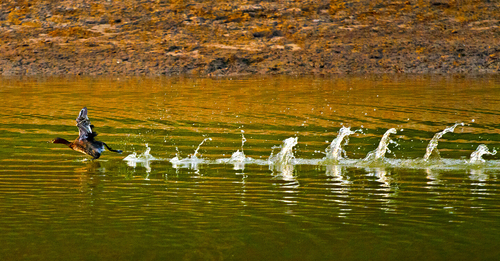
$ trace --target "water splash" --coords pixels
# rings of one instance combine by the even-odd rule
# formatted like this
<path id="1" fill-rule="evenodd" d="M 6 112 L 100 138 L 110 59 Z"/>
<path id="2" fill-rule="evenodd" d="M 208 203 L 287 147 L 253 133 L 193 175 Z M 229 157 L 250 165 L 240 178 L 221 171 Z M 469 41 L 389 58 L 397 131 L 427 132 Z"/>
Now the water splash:
<path id="1" fill-rule="evenodd" d="M 332 141 L 330 145 L 326 150 L 326 159 L 331 160 L 337 161 L 341 159 L 343 154 L 345 155 L 345 150 L 343 150 L 342 146 L 348 145 L 347 144 L 349 140 L 348 136 L 356 133 L 354 132 L 356 131 L 352 131 L 351 132 L 350 127 L 345 127 L 343 126 L 339 131 L 339 132 L 336 138 Z"/>
<path id="2" fill-rule="evenodd" d="M 199 150 L 203 144 L 207 141 L 212 141 L 212 138 L 205 138 L 198 146 L 194 153 L 191 157 L 192 158 L 197 158 L 197 155 Z"/>
<path id="3" fill-rule="evenodd" d="M 243 153 L 243 147 L 246 141 L 247 141 L 245 137 L 244 136 L 244 131 L 243 130 L 241 131 L 242 135 L 242 140 L 241 149 Z"/>
<path id="4" fill-rule="evenodd" d="M 244 162 L 246 158 L 246 157 L 243 151 L 236 150 L 238 151 L 234 152 L 228 162 Z"/>
<path id="5" fill-rule="evenodd" d="M 242 137 L 241 150 L 242 151 L 238 150 L 231 155 L 231 158 L 227 158 L 219 159 L 218 158 L 216 162 L 220 164 L 234 164 L 233 170 L 244 170 L 245 163 L 247 162 L 251 162 L 252 160 L 251 158 L 247 157 L 244 153 L 243 147 L 246 141 L 247 141 L 243 134 L 244 132 L 242 129 Z"/>
<path id="6" fill-rule="evenodd" d="M 231 159 L 230 157 L 230 162 L 244 162 L 246 157 L 244 153 L 243 147 L 245 142 L 247 141 L 243 134 L 243 130 L 242 133 L 242 139 L 241 148 L 241 152 L 238 150 L 232 154 Z"/>
<path id="7" fill-rule="evenodd" d="M 145 152 L 141 154 L 137 155 L 137 154 L 138 153 L 134 152 L 123 159 L 125 161 L 127 161 L 127 165 L 128 165 L 135 168 L 137 165 L 137 163 L 139 163 L 145 167 L 148 173 L 151 171 L 150 162 L 151 161 L 158 160 L 160 159 L 156 158 L 150 154 L 151 148 L 147 145 L 149 144 L 145 144 L 146 148 Z"/>
<path id="8" fill-rule="evenodd" d="M 439 156 L 439 152 L 437 149 L 438 144 L 438 140 L 445 134 L 450 132 L 454 132 L 455 128 L 460 125 L 464 127 L 464 123 L 456 123 L 456 124 L 443 130 L 443 131 L 436 133 L 429 143 L 426 149 L 426 154 L 425 154 L 423 159 L 424 161 L 428 161 L 431 156 L 434 155 L 438 158 L 441 156 Z"/>
<path id="9" fill-rule="evenodd" d="M 293 152 L 293 148 L 297 145 L 298 141 L 297 137 L 285 139 L 280 147 L 281 149 L 278 154 L 271 153 L 268 159 L 255 159 L 247 157 L 244 152 L 244 145 L 247 140 L 242 133 L 241 148 L 231 154 L 231 158 L 212 160 L 202 159 L 199 153 L 201 146 L 213 139 L 209 138 L 203 139 L 194 151 L 194 153 L 185 158 L 181 158 L 178 148 L 175 157 L 169 160 L 172 164 L 174 168 L 187 168 L 198 170 L 198 164 L 234 164 L 234 170 L 243 170 L 246 164 L 266 165 L 281 178 L 291 180 L 296 178 L 294 175 L 294 169 L 296 165 L 317 165 L 325 166 L 336 165 L 344 167 L 368 167 L 426 169 L 431 170 L 445 168 L 447 169 L 454 168 L 458 169 L 463 168 L 477 168 L 488 169 L 500 167 L 500 161 L 496 160 L 487 160 L 488 164 L 470 165 L 476 163 L 481 163 L 486 162 L 482 157 L 485 155 L 496 155 L 497 151 L 495 150 L 490 151 L 484 144 L 478 146 L 477 150 L 471 154 L 470 160 L 456 159 L 442 159 L 439 161 L 429 161 L 432 154 L 438 154 L 437 147 L 439 139 L 445 134 L 449 132 L 453 132 L 458 125 L 463 125 L 461 122 L 440 132 L 435 134 L 428 146 L 425 158 L 419 159 L 407 159 L 385 158 L 386 153 L 390 151 L 388 147 L 391 143 L 396 143 L 390 140 L 390 134 L 395 134 L 397 131 L 393 128 L 386 131 L 379 142 L 377 149 L 369 153 L 365 159 L 350 159 L 341 157 L 345 152 L 341 149 L 347 142 L 348 136 L 359 131 L 352 131 L 348 128 L 342 127 L 339 131 L 338 135 L 326 151 L 329 152 L 330 158 L 342 159 L 342 161 L 328 161 L 324 158 L 320 159 L 306 159 L 296 158 Z M 162 160 L 151 155 L 151 148 L 146 144 L 145 152 L 140 154 L 136 153 L 131 154 L 124 158 L 129 166 L 135 167 L 138 163 L 142 165 L 150 172 L 151 170 L 150 161 L 157 160 Z"/>
<path id="10" fill-rule="evenodd" d="M 488 148 L 485 144 L 480 144 L 477 149 L 471 154 L 469 163 L 483 163 L 486 161 L 481 157 L 484 155 L 496 155 L 497 153 L 498 152 L 494 149 L 490 152 Z"/>
<path id="11" fill-rule="evenodd" d="M 232 168 L 235 170 L 244 170 L 245 166 L 245 161 L 246 157 L 242 150 L 240 153 L 239 149 L 238 151 L 234 152 L 229 160 L 229 162 L 233 163 L 234 167 Z"/>
<path id="12" fill-rule="evenodd" d="M 298 137 L 285 139 L 281 147 L 281 151 L 277 154 L 273 156 L 272 152 L 268 160 L 271 170 L 275 170 L 279 173 L 279 177 L 286 181 L 291 181 L 295 182 L 295 177 L 293 176 L 294 166 L 294 161 L 295 157 L 293 153 L 293 148 L 298 142 Z"/>
<path id="13" fill-rule="evenodd" d="M 179 154 L 180 154 L 178 150 L 177 153 L 175 157 L 171 159 L 170 160 L 174 168 L 180 168 L 184 167 L 196 170 L 198 170 L 198 164 L 199 164 L 205 161 L 204 160 L 197 157 L 199 149 L 200 149 L 203 144 L 207 141 L 211 141 L 213 139 L 209 138 L 205 138 L 198 146 L 197 148 L 192 155 L 190 155 L 186 158 L 182 159 Z"/>
<path id="14" fill-rule="evenodd" d="M 398 131 L 394 128 L 390 128 L 392 129 L 387 130 L 380 141 L 380 142 L 376 150 L 368 153 L 364 160 L 365 161 L 374 161 L 382 159 L 385 157 L 386 152 L 391 152 L 388 148 L 389 143 L 395 143 L 389 138 L 390 134 L 396 134 L 397 132 Z"/>
<path id="15" fill-rule="evenodd" d="M 283 143 L 282 148 L 280 152 L 274 156 L 272 152 L 268 160 L 270 164 L 277 165 L 287 165 L 292 164 L 295 157 L 293 154 L 293 147 L 297 144 L 298 140 L 297 136 L 296 138 L 291 137 L 283 141 Z"/>

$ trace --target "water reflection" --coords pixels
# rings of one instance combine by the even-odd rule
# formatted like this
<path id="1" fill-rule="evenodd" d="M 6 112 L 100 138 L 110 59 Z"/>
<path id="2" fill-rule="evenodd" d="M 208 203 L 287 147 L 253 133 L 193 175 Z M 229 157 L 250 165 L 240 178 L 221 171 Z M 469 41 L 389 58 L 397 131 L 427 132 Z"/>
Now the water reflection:
<path id="1" fill-rule="evenodd" d="M 391 187 L 391 178 L 389 177 L 387 172 L 386 169 L 382 168 L 374 168 L 373 170 L 377 179 L 376 181 L 382 184 L 381 185 L 381 186 L 386 187 Z M 367 171 L 370 171 L 370 169 L 367 169 Z"/>
<path id="2" fill-rule="evenodd" d="M 486 259 L 482 253 L 492 253 L 488 246 L 499 241 L 500 163 L 494 153 L 498 140 L 499 118 L 498 79 L 441 79 L 421 77 L 411 78 L 374 77 L 330 78 L 202 79 L 191 78 L 163 79 L 63 79 L 15 80 L 1 79 L 0 130 L 0 226 L 0 256 L 23 256 L 23 252 L 35 253 L 31 259 L 108 259 L 135 260 L 138 256 L 153 259 L 211 258 L 224 259 L 244 259 L 256 253 L 266 253 L 254 259 L 284 259 L 291 256 L 298 260 L 346 258 L 384 260 L 389 256 L 401 259 Z M 128 152 L 128 156 L 107 154 L 97 161 L 82 160 L 84 156 L 70 150 L 45 146 L 52 137 L 71 135 L 74 131 L 74 110 L 85 106 L 100 112 L 94 121 L 98 122 L 104 139 Z M 438 137 L 440 160 L 424 161 L 422 157 L 436 133 L 457 122 L 471 122 L 475 122 Z M 342 135 L 344 126 L 364 130 L 362 135 Z M 389 135 L 394 133 L 393 127 L 398 130 L 398 147 L 391 146 Z M 324 161 L 325 145 L 333 160 Z M 376 152 L 375 160 L 364 160 L 371 151 Z M 281 152 L 272 153 L 272 148 L 280 145 Z M 388 145 L 393 153 L 386 157 Z M 89 250 L 99 254 L 88 257 Z M 460 244 L 450 244 L 450 237 Z M 417 253 L 433 253 L 424 257 Z M 386 137 L 380 130 L 388 130 Z"/>
<path id="3" fill-rule="evenodd" d="M 487 174 L 484 174 L 484 170 L 479 168 L 471 168 L 469 174 L 470 172 L 469 178 L 473 181 L 472 185 L 484 186 L 489 177 Z"/>
<path id="4" fill-rule="evenodd" d="M 105 167 L 101 166 L 101 162 L 95 161 L 90 161 L 85 166 L 75 169 L 75 173 L 79 173 L 78 177 L 79 183 L 79 191 L 83 193 L 88 193 L 92 194 L 94 189 L 98 187 L 100 183 L 100 177 L 105 174 Z"/>
<path id="5" fill-rule="evenodd" d="M 278 177 L 285 181 L 290 181 L 295 183 L 296 182 L 296 178 L 294 175 L 294 165 L 290 164 L 282 165 L 284 164 L 279 164 L 275 165 L 271 165 L 270 169 L 273 173 L 273 176 Z"/>
<path id="6" fill-rule="evenodd" d="M 274 185 L 278 188 L 276 192 L 283 197 L 277 200 L 281 201 L 287 205 L 295 205 L 299 204 L 298 192 L 300 187 L 300 183 L 294 175 L 294 166 L 290 164 L 285 165 L 274 165 L 272 171 L 273 169 L 273 180 L 275 181 Z M 285 212 L 291 213 L 289 209 Z"/>
<path id="7" fill-rule="evenodd" d="M 426 177 L 428 180 L 427 184 L 432 185 L 438 185 L 442 183 L 440 179 L 440 173 L 437 171 L 433 171 L 433 170 L 429 168 L 425 168 Z"/>
<path id="8" fill-rule="evenodd" d="M 342 185 L 348 185 L 352 183 L 349 179 L 349 178 L 350 177 L 345 174 L 345 167 L 344 167 L 340 165 L 327 165 L 326 167 L 326 171 L 325 175 L 329 177 L 333 177 L 334 178 L 330 181 L 335 181 L 340 183 Z"/>
<path id="9" fill-rule="evenodd" d="M 87 173 L 96 174 L 102 174 L 106 173 L 106 168 L 102 162 L 98 161 L 92 161 L 86 160 L 84 165 L 83 165 L 80 167 L 75 168 L 75 172 L 78 173 L 89 174 Z"/>

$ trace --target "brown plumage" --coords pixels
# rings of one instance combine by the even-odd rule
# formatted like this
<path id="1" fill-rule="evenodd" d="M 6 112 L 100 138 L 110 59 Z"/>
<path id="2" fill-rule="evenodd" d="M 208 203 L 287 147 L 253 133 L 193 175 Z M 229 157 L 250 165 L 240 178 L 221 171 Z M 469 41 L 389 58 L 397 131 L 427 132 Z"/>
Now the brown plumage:
<path id="1" fill-rule="evenodd" d="M 95 159 L 99 158 L 101 154 L 106 148 L 110 151 L 121 153 L 123 152 L 120 150 L 114 150 L 109 147 L 105 142 L 98 141 L 93 138 L 98 134 L 92 130 L 94 126 L 90 124 L 90 121 L 87 115 L 87 109 L 85 106 L 80 112 L 76 120 L 79 131 L 79 137 L 72 142 L 70 142 L 62 138 L 56 138 L 51 142 L 55 143 L 64 144 L 74 150 L 91 156 Z"/>

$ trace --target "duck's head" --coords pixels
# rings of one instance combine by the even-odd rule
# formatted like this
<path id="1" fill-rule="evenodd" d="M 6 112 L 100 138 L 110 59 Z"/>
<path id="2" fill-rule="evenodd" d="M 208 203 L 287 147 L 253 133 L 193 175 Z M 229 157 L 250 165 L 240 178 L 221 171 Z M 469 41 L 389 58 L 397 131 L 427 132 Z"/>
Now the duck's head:
<path id="1" fill-rule="evenodd" d="M 61 138 L 58 137 L 58 138 L 53 139 L 52 142 L 53 143 L 63 144 L 68 145 L 71 143 L 65 139 Z"/>

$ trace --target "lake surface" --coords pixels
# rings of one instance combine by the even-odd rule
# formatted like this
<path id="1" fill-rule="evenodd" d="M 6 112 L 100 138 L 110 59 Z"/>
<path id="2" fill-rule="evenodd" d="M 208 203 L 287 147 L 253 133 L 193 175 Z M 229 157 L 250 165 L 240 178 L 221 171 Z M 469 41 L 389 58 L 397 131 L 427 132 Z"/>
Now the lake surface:
<path id="1" fill-rule="evenodd" d="M 500 155 L 490 155 L 500 148 L 500 77 L 378 76 L 311 77 L 252 77 L 213 79 L 161 78 L 0 78 L 0 260 L 496 260 L 500 255 Z M 83 106 L 88 107 L 89 117 L 99 135 L 97 139 L 125 152 L 118 154 L 107 151 L 97 161 L 50 140 L 58 136 L 72 141 L 79 134 L 74 121 Z M 379 157 L 364 160 L 370 152 L 376 151 L 383 136 L 390 128 L 396 128 L 379 148 Z M 471 162 L 471 155 L 482 143 L 484 151 Z M 423 159 L 432 140 L 435 148 L 427 159 Z M 332 146 L 339 133 L 346 133 L 350 134 Z M 456 125 L 445 134 L 444 129 Z"/>

